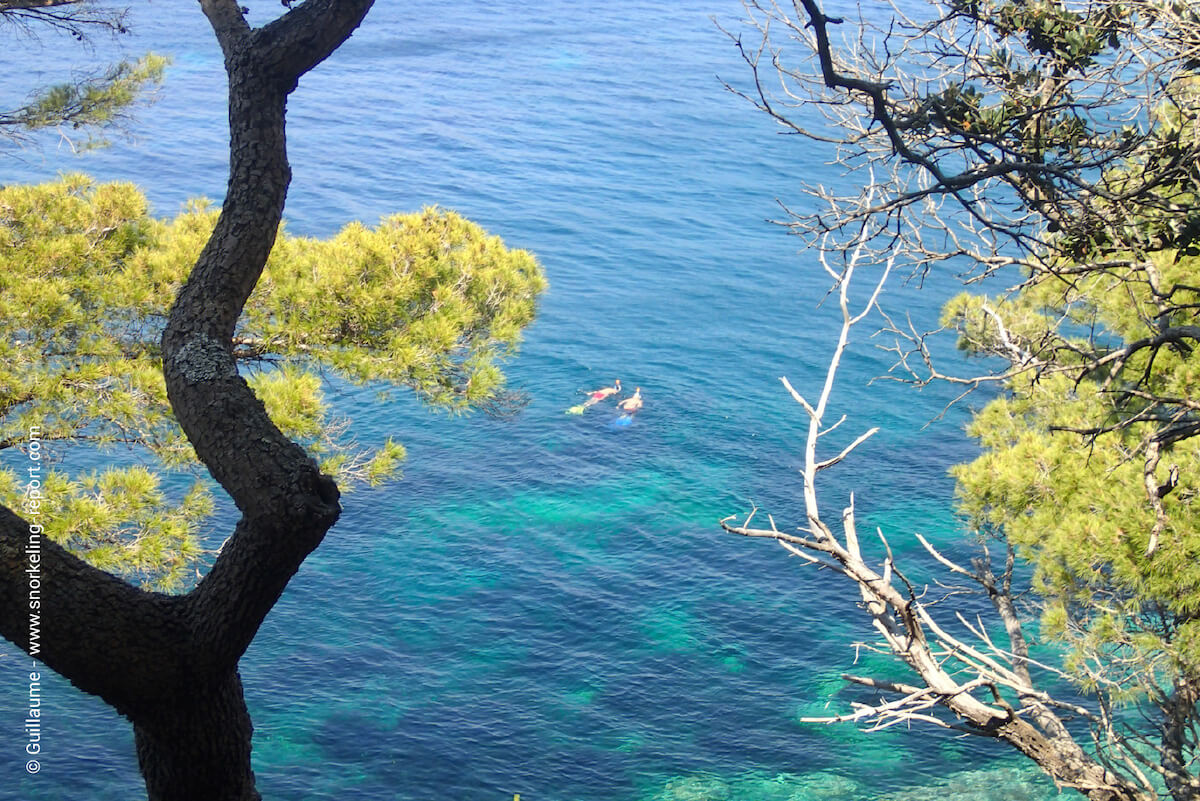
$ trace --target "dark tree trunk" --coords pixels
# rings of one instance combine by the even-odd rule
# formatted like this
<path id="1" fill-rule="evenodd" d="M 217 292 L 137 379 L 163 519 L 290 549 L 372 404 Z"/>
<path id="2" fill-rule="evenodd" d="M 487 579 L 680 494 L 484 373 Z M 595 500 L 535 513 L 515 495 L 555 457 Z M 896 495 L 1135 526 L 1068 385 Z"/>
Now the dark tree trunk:
<path id="1" fill-rule="evenodd" d="M 207 801 L 212 798 L 233 801 L 259 801 L 250 762 L 252 725 L 243 697 L 240 679 L 236 671 L 230 671 L 215 684 L 187 689 L 140 713 L 134 725 L 138 761 L 146 783 L 148 798 L 176 801 Z"/>
<path id="2" fill-rule="evenodd" d="M 42 596 L 40 644 L 30 642 L 28 601 L 29 523 L 11 510 L 0 506 L 0 633 L 83 690 L 98 695 L 131 720 L 150 801 L 248 801 L 258 798 L 250 761 L 252 728 L 236 663 L 303 560 L 317 547 L 340 513 L 337 487 L 298 446 L 279 432 L 236 369 L 231 342 L 235 324 L 266 263 L 280 221 L 290 177 L 285 147 L 285 104 L 300 77 L 334 51 L 359 24 L 374 0 L 308 0 L 260 30 L 249 28 L 235 0 L 199 0 L 224 53 L 229 80 L 230 180 L 219 221 L 173 308 L 163 338 L 164 374 L 173 411 L 202 461 L 243 514 L 208 575 L 187 596 L 173 597 L 142 591 L 89 566 L 46 539 L 39 544 Z"/>
<path id="3" fill-rule="evenodd" d="M 1200 798 L 1200 780 L 1192 774 L 1188 753 L 1191 747 L 1192 727 L 1200 697 L 1200 688 L 1186 676 L 1180 676 L 1175 679 L 1171 692 L 1158 703 L 1163 721 L 1160 746 L 1161 764 L 1167 789 L 1173 801 L 1195 801 Z"/>

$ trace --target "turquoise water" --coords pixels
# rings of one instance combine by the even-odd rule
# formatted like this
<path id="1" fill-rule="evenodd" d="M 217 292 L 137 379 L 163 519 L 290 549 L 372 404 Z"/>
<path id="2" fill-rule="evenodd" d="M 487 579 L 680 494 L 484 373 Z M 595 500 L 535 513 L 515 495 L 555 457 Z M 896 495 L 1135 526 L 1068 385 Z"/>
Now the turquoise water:
<path id="1" fill-rule="evenodd" d="M 402 482 L 347 496 L 342 521 L 299 573 L 244 658 L 241 668 L 255 725 L 255 766 L 265 798 L 428 799 L 559 801 L 716 801 L 1051 797 L 1054 790 L 995 747 L 926 731 L 862 734 L 849 727 L 805 727 L 796 718 L 858 697 L 837 678 L 855 661 L 850 642 L 870 636 L 846 589 L 773 548 L 721 533 L 716 521 L 758 503 L 781 521 L 797 519 L 803 417 L 776 380 L 786 374 L 801 391 L 816 391 L 831 344 L 832 311 L 816 307 L 827 285 L 815 261 L 768 219 L 780 215 L 776 198 L 801 204 L 800 180 L 842 180 L 813 146 L 783 135 L 720 85 L 746 82 L 746 70 L 711 18 L 736 26 L 741 6 L 725 0 L 599 4 L 535 0 L 451 5 L 425 2 L 381 3 L 354 38 L 303 83 L 291 102 L 289 135 L 294 178 L 286 214 L 294 232 L 326 236 L 346 222 L 436 204 L 457 209 L 541 260 L 552 285 L 510 375 L 534 400 L 516 420 L 437 416 L 403 396 L 381 405 L 372 389 L 334 384 L 328 389 L 364 443 L 395 435 L 410 451 Z M 175 58 L 157 105 L 143 114 L 136 141 L 77 158 L 52 140 L 2 164 L 2 182 L 44 180 L 65 169 L 139 182 L 163 216 L 198 194 L 220 199 L 225 181 L 224 87 L 218 49 L 194 3 L 138 7 L 131 49 L 152 48 Z M 912 552 L 911 530 L 954 541 L 947 466 L 970 456 L 960 409 L 934 422 L 951 393 L 868 382 L 888 368 L 886 358 L 860 337 L 836 399 L 852 434 L 875 424 L 883 428 L 825 487 L 831 510 L 855 491 L 861 519 L 884 527 L 898 551 Z M 10 736 L 0 736 L 0 799 L 128 799 L 142 797 L 128 727 L 102 704 L 57 681 L 51 685 L 44 773 L 26 778 L 19 740 L 25 658 L 6 645 L 0 648 L 0 693 Z M 580 392 L 618 378 L 643 390 L 647 406 L 628 429 L 613 430 L 611 406 L 564 416 Z M 952 284 L 935 278 L 922 290 L 894 286 L 884 302 L 930 323 Z M 59 66 L 66 43 L 45 42 L 43 49 L 22 41 L 8 75 Z M 217 543 L 231 526 L 227 511 L 212 524 Z M 260 20 L 278 4 L 252 3 Z"/>

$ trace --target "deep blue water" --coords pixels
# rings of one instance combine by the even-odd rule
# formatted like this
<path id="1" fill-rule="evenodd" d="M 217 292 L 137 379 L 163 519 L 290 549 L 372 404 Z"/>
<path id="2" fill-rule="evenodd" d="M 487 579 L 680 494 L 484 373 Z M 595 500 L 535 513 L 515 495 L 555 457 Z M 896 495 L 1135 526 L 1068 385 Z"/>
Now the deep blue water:
<path id="1" fill-rule="evenodd" d="M 801 566 L 776 548 L 723 534 L 716 521 L 758 503 L 782 522 L 798 518 L 804 416 L 776 379 L 786 374 L 801 391 L 816 392 L 832 344 L 833 310 L 816 306 L 827 287 L 819 265 L 768 219 L 780 215 L 777 199 L 801 205 L 800 181 L 842 181 L 814 146 L 786 136 L 720 85 L 748 78 L 734 48 L 712 22 L 736 27 L 742 9 L 731 0 L 603 4 L 536 0 L 454 4 L 381 2 L 352 40 L 302 83 L 290 105 L 289 138 L 294 177 L 286 214 L 292 232 L 328 236 L 344 223 L 435 204 L 455 208 L 540 259 L 552 284 L 509 376 L 534 398 L 516 420 L 438 416 L 404 396 L 379 404 L 373 388 L 328 388 L 364 443 L 394 435 L 410 450 L 402 481 L 347 496 L 342 520 L 292 583 L 241 663 L 255 728 L 255 766 L 265 798 L 432 799 L 558 801 L 717 801 L 1048 797 L 1054 792 L 999 749 L 926 731 L 862 734 L 849 727 L 805 727 L 796 718 L 851 700 L 838 677 L 855 661 L 851 641 L 870 636 L 845 586 Z M 0 162 L 0 182 L 45 180 L 66 169 L 138 182 L 164 217 L 195 195 L 220 199 L 226 178 L 224 84 L 218 49 L 195 3 L 137 5 L 134 36 L 122 44 L 171 54 L 174 62 L 156 105 L 142 114 L 135 140 L 78 158 L 52 140 Z M 865 530 L 880 524 L 898 551 L 912 551 L 911 530 L 955 541 L 947 466 L 971 456 L 960 409 L 933 423 L 952 393 L 868 382 L 887 369 L 888 360 L 860 335 L 836 398 L 849 434 L 877 424 L 883 431 L 828 479 L 826 504 L 838 510 L 853 489 Z M 143 798 L 127 725 L 100 703 L 54 681 L 43 774 L 24 776 L 20 722 L 26 657 L 1 647 L 0 799 Z M 647 406 L 627 430 L 610 429 L 611 406 L 567 417 L 580 392 L 618 378 L 643 388 Z M 32 81 L 61 67 L 70 42 L 17 40 L 3 67 Z M 929 323 L 953 286 L 935 276 L 922 291 L 895 285 L 884 302 Z M 212 522 L 217 543 L 232 525 L 226 512 Z M 279 4 L 251 3 L 259 23 Z"/>

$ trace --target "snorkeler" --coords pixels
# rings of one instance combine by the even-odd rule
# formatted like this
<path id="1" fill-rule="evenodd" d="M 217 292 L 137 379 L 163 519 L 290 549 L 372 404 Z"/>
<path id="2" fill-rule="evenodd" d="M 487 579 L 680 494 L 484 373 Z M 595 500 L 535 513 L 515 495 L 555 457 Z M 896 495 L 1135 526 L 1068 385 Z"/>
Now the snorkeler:
<path id="1" fill-rule="evenodd" d="M 582 405 L 587 408 L 607 398 L 612 395 L 617 394 L 621 391 L 620 379 L 615 379 L 613 387 L 606 387 L 590 392 L 588 400 Z"/>
<path id="2" fill-rule="evenodd" d="M 582 414 L 585 409 L 599 402 L 612 395 L 617 394 L 621 391 L 620 379 L 615 379 L 613 387 L 605 387 L 588 393 L 589 397 L 584 403 L 573 406 L 566 410 L 568 414 Z"/>
<path id="3" fill-rule="evenodd" d="M 620 401 L 617 405 L 621 409 L 628 415 L 632 415 L 641 409 L 643 404 L 640 387 L 637 387 L 633 396 Z"/>

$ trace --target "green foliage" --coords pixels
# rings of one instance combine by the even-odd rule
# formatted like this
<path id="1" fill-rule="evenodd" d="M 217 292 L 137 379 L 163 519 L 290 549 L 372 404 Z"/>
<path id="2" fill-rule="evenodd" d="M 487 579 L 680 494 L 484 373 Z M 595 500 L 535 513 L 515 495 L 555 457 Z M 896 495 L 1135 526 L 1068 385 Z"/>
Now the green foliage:
<path id="1" fill-rule="evenodd" d="M 504 385 L 495 360 L 511 353 L 534 314 L 534 298 L 545 286 L 535 260 L 527 252 L 507 250 L 501 241 L 455 213 L 429 208 L 420 213 L 388 217 L 375 229 L 352 223 L 329 241 L 285 237 L 275 249 L 243 322 L 241 336 L 269 350 L 307 350 L 354 381 L 385 380 L 411 387 L 429 402 L 459 410 L 494 399 Z"/>
<path id="2" fill-rule="evenodd" d="M 1130 126 L 1120 134 L 1135 144 L 1129 148 L 1130 154 L 1125 163 L 1107 172 L 1106 183 L 1115 198 L 1135 191 L 1150 176 L 1154 182 L 1157 203 L 1143 205 L 1135 215 L 1129 215 L 1117 233 L 1087 229 L 1063 233 L 1079 255 L 1103 249 L 1115 242 L 1131 243 L 1147 251 L 1165 251 L 1176 257 L 1200 255 L 1200 210 L 1197 203 L 1197 187 L 1200 180 L 1200 165 L 1196 160 L 1197 124 L 1200 119 L 1200 76 L 1180 75 L 1167 88 L 1168 101 L 1149 112 L 1149 133 L 1142 137 Z M 1106 208 L 1111 204 L 1101 201 L 1097 204 Z"/>
<path id="3" fill-rule="evenodd" d="M 1027 247 L 1036 227 L 1057 235 L 1044 243 L 1073 261 L 1083 261 L 1106 249 L 1180 250 L 1200 254 L 1200 216 L 1194 209 L 1197 145 L 1196 60 L 1188 55 L 1198 20 L 1193 6 L 1158 1 L 1139 3 L 1071 3 L 1058 0 L 950 0 L 948 17 L 929 27 L 932 42 L 917 38 L 917 46 L 929 47 L 930 70 L 941 71 L 940 80 L 918 81 L 894 100 L 896 121 L 913 153 L 948 172 L 958 171 L 953 192 L 971 186 L 1005 184 L 1019 205 L 1031 213 L 1021 222 L 992 223 L 992 234 L 1012 236 L 1019 247 Z M 972 42 L 966 53 L 945 45 L 948 41 Z"/>
<path id="4" fill-rule="evenodd" d="M 1088 426 L 1111 402 L 1090 382 L 1075 390 L 1069 377 L 1057 376 L 1013 389 L 1013 397 L 994 401 L 974 419 L 970 430 L 986 451 L 977 461 L 956 470 L 962 507 L 976 525 L 992 532 L 1000 528 L 1036 567 L 1036 588 L 1047 601 L 1043 632 L 1072 641 L 1080 658 L 1116 647 L 1146 653 L 1147 661 L 1167 653 L 1176 664 L 1200 667 L 1194 632 L 1176 644 L 1172 641 L 1200 610 L 1200 509 L 1196 502 L 1200 450 L 1193 439 L 1179 445 L 1170 456 L 1184 478 L 1176 491 L 1163 499 L 1170 522 L 1163 533 L 1164 542 L 1149 559 L 1144 556 L 1156 518 L 1143 485 L 1143 459 L 1138 459 L 1141 425 L 1102 435 L 1096 441 L 1052 428 Z M 1163 614 L 1177 621 L 1163 631 Z M 1159 481 L 1167 482 L 1166 466 L 1158 470 Z"/>
<path id="5" fill-rule="evenodd" d="M 1193 324 L 1200 291 L 1188 283 L 1200 267 L 1200 260 L 1170 250 L 1070 276 L 1046 274 L 1030 279 L 1020 291 L 997 299 L 963 295 L 947 306 L 944 321 L 960 330 L 960 344 L 974 353 L 1004 355 L 1012 364 L 1031 368 L 1006 380 L 1007 393 L 976 414 L 969 430 L 985 451 L 975 462 L 955 469 L 961 506 L 976 527 L 1014 542 L 1035 567 L 1035 587 L 1045 601 L 1042 631 L 1072 644 L 1072 666 L 1088 688 L 1097 689 L 1099 665 L 1125 672 L 1120 696 L 1130 697 L 1162 687 L 1166 677 L 1200 670 L 1200 442 L 1195 437 L 1174 437 L 1175 427 L 1188 421 L 1200 374 L 1191 344 L 1151 344 L 1159 334 Z M 1173 299 L 1170 307 L 1161 303 L 1165 292 Z M 1145 347 L 1121 350 L 1131 343 L 1146 343 Z M 1149 555 L 1151 537 L 1160 540 Z"/>
<path id="6" fill-rule="evenodd" d="M 0 113 L 0 129 L 13 136 L 49 128 L 59 128 L 69 139 L 74 131 L 89 131 L 89 138 L 75 146 L 86 148 L 106 145 L 108 141 L 92 136 L 91 131 L 110 127 L 127 119 L 133 107 L 148 98 L 151 88 L 161 83 L 169 58 L 150 53 L 135 61 L 121 61 L 100 74 L 39 89 L 26 105 L 16 110 Z"/>
<path id="7" fill-rule="evenodd" d="M 143 466 L 93 471 L 73 479 L 61 470 L 43 471 L 41 492 L 46 501 L 41 508 L 44 534 L 104 570 L 125 575 L 138 582 L 163 590 L 175 590 L 191 579 L 195 563 L 202 555 L 193 532 L 213 511 L 212 496 L 197 482 L 180 498 L 171 498 L 161 489 L 159 477 Z M 0 503 L 20 510 L 25 484 L 12 470 L 0 469 Z"/>
<path id="8" fill-rule="evenodd" d="M 1086 70 L 1094 66 L 1098 57 L 1121 46 L 1120 35 L 1135 18 L 1136 7 L 1102 3 L 1089 6 L 1047 1 L 1031 2 L 1004 0 L 955 0 L 949 3 L 952 14 L 966 19 L 970 25 L 985 28 L 991 43 L 986 52 L 990 69 L 964 84 L 951 84 L 926 95 L 912 121 L 968 135 L 980 145 L 998 152 L 1055 152 L 1077 156 L 1091 140 L 1093 124 L 1085 108 L 1073 105 L 1072 81 L 1083 79 Z"/>
<path id="9" fill-rule="evenodd" d="M 1020 683 L 1021 709 L 1013 709 L 1065 750 L 1039 754 L 1000 731 L 997 718 L 979 725 L 982 733 L 1009 741 L 1064 785 L 1063 764 L 1087 762 L 1083 754 L 1067 758 L 1083 729 L 1061 727 L 1024 686 L 1063 655 L 1068 674 L 1096 696 L 1087 702 L 1096 760 L 1107 770 L 1088 796 L 1137 797 L 1161 778 L 1174 799 L 1195 797 L 1200 685 L 1200 530 L 1195 500 L 1200 489 L 1200 403 L 1196 399 L 1200 249 L 1200 58 L 1200 11 L 1195 3 L 1160 0 L 1079 3 L 1062 0 L 942 0 L 943 12 L 860 24 L 856 50 L 842 56 L 830 33 L 836 21 L 807 2 L 795 8 L 811 35 L 773 3 L 749 2 L 764 45 L 740 51 L 756 72 L 751 101 L 802 136 L 837 143 L 836 163 L 863 176 L 858 194 L 808 188 L 820 207 L 788 222 L 825 256 L 847 250 L 879 265 L 906 265 L 918 274 L 953 263 L 965 280 L 1019 280 L 1000 297 L 961 295 L 946 306 L 943 323 L 959 334 L 961 348 L 990 360 L 978 375 L 947 377 L 923 333 L 888 316 L 885 327 L 896 339 L 897 369 L 921 385 L 945 378 L 969 387 L 1001 387 L 1003 395 L 976 412 L 970 431 L 983 447 L 980 458 L 955 470 L 961 510 L 981 532 L 1024 556 L 1033 567 L 1033 592 L 1024 592 L 1023 568 L 982 559 L 971 565 L 1010 635 L 1011 653 L 988 641 L 996 660 L 899 638 L 890 641 L 892 653 L 916 669 L 930 690 L 873 709 L 884 728 L 927 697 L 951 707 L 943 679 L 922 657 L 950 666 L 959 660 L 983 682 L 1010 663 Z M 769 25 L 778 21 L 816 54 L 821 73 L 787 67 Z M 1021 612 L 1041 612 L 1040 633 L 1057 640 L 1026 680 Z M 835 128 L 832 133 L 790 121 L 781 111 L 812 98 Z M 758 76 L 768 56 L 784 87 L 778 93 Z M 921 613 L 895 607 L 903 625 L 923 625 Z"/>
<path id="10" fill-rule="evenodd" d="M 24 446 L 30 426 L 39 426 L 43 441 L 90 447 L 125 446 L 132 458 L 150 466 L 115 469 L 82 478 L 53 473 L 50 535 L 106 569 L 131 574 L 157 586 L 178 587 L 197 555 L 196 527 L 211 511 L 211 499 L 199 479 L 179 499 L 161 488 L 153 470 L 195 471 L 195 455 L 171 414 L 161 373 L 159 338 L 171 303 L 214 226 L 217 211 L 197 201 L 171 222 L 150 218 L 144 197 L 130 184 L 96 184 L 84 176 L 68 176 L 55 183 L 0 189 L 0 452 Z M 351 421 L 332 419 L 323 391 L 329 372 L 352 381 L 410 388 L 428 404 L 456 411 L 491 405 L 506 392 L 498 362 L 515 351 L 523 328 L 534 318 L 536 296 L 546 285 L 536 261 L 525 251 L 513 250 L 455 213 L 431 209 L 390 218 L 374 229 L 353 223 L 328 241 L 280 235 L 264 275 L 240 320 L 234 346 L 246 376 L 279 428 L 305 446 L 339 481 L 378 483 L 397 474 L 404 447 L 390 440 L 373 449 L 354 441 Z M 16 476 L 5 473 L 0 492 L 5 503 L 19 508 Z"/>
<path id="11" fill-rule="evenodd" d="M 1000 357 L 1008 364 L 1007 394 L 977 413 L 970 429 L 985 451 L 978 461 L 955 469 L 961 507 L 976 527 L 1014 542 L 1035 567 L 1035 588 L 1042 596 L 1042 631 L 1071 644 L 1070 667 L 1088 690 L 1106 689 L 1114 698 L 1127 699 L 1156 694 L 1177 676 L 1200 677 L 1200 519 L 1195 498 L 1200 488 L 1200 453 L 1195 400 L 1200 372 L 1195 355 L 1200 289 L 1193 278 L 1200 269 L 1200 215 L 1196 214 L 1195 121 L 1200 115 L 1197 78 L 1183 70 L 1167 86 L 1168 103 L 1145 111 L 1144 133 L 1128 126 L 1100 145 L 1121 161 L 1107 161 L 1097 184 L 1105 188 L 1069 230 L 1051 229 L 1042 239 L 1044 255 L 1016 289 L 1001 297 L 958 296 L 944 310 L 943 323 L 959 332 L 960 346 L 971 353 Z M 1140 9 L 1105 4 L 1089 11 L 1098 18 L 1074 18 L 1059 5 L 1056 14 L 1092 40 L 1087 52 L 1120 47 L 1116 32 Z M 1004 36 L 1029 35 L 1032 23 L 1018 16 L 1044 13 L 1050 4 L 1022 4 L 996 22 Z M 1061 61 L 1060 49 L 1073 41 L 1061 26 L 1052 29 L 1057 44 L 1029 48 Z M 1121 210 L 1112 199 L 1148 191 L 1144 202 Z M 1089 124 L 1079 121 L 1080 142 L 1096 135 Z M 1049 141 L 1066 142 L 1071 138 L 1051 125 Z M 1035 98 L 1015 93 L 1009 98 L 1031 103 Z"/>

